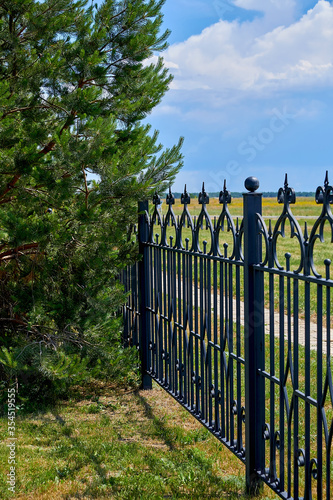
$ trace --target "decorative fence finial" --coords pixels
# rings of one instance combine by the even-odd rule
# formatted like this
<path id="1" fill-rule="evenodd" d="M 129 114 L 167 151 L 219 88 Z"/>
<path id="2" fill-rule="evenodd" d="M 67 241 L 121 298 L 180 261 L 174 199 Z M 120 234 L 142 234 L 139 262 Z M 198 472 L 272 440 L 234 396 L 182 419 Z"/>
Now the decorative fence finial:
<path id="1" fill-rule="evenodd" d="M 287 172 L 285 175 L 284 188 L 286 191 L 288 188 L 288 177 Z"/>
<path id="2" fill-rule="evenodd" d="M 161 204 L 161 200 L 159 195 L 158 195 L 156 191 L 153 197 L 153 204 L 156 206 Z"/>
<path id="3" fill-rule="evenodd" d="M 181 194 L 181 204 L 188 205 L 186 204 L 190 204 L 190 196 L 187 191 L 186 186 L 186 184 L 185 183 L 184 192 L 185 193 Z"/>
<path id="4" fill-rule="evenodd" d="M 287 172 L 285 175 L 284 188 L 281 187 L 278 192 L 277 196 L 277 200 L 279 204 L 280 204 L 284 203 L 287 208 L 290 204 L 295 204 L 296 200 L 296 196 L 295 192 L 293 188 L 289 187 L 288 181 L 288 177 Z"/>
<path id="5" fill-rule="evenodd" d="M 324 183 L 324 187 L 319 186 L 316 191 L 315 195 L 315 199 L 317 204 L 322 204 L 326 205 L 328 211 L 328 209 L 330 204 L 333 204 L 333 188 L 329 184 L 328 174 L 328 170 L 326 170 L 326 173 Z"/>
<path id="6" fill-rule="evenodd" d="M 205 192 L 204 181 L 202 187 L 202 191 L 203 192 L 199 193 L 198 199 L 198 203 L 201 204 L 209 204 L 209 195 Z"/>
<path id="7" fill-rule="evenodd" d="M 174 204 L 175 203 L 175 199 L 174 196 L 171 191 L 171 186 L 169 186 L 169 192 L 166 197 L 166 204 L 169 205 L 169 206 Z"/>
<path id="8" fill-rule="evenodd" d="M 325 189 L 329 184 L 328 175 L 328 170 L 326 170 L 326 174 L 324 182 Z"/>
<path id="9" fill-rule="evenodd" d="M 219 198 L 219 203 L 225 205 L 229 203 L 231 203 L 231 195 L 230 191 L 227 190 L 226 185 L 226 180 L 224 180 L 224 184 L 223 189 L 224 190 L 220 191 Z"/>
<path id="10" fill-rule="evenodd" d="M 259 180 L 255 177 L 251 176 L 247 178 L 244 183 L 245 188 L 252 193 L 254 193 L 259 187 Z"/>

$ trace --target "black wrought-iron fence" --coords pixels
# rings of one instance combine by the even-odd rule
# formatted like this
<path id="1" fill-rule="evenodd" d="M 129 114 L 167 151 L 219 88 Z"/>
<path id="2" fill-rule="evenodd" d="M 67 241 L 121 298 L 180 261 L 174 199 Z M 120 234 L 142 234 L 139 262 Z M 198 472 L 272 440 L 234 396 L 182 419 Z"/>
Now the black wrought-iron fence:
<path id="1" fill-rule="evenodd" d="M 330 499 L 333 494 L 333 392 L 331 354 L 333 349 L 331 289 L 333 285 L 330 272 L 332 249 L 323 261 L 324 276 L 316 269 L 314 254 L 318 243 L 323 242 L 326 224 L 333 242 L 333 217 L 330 206 L 333 202 L 333 189 L 326 174 L 324 186 L 316 190 L 316 202 L 322 204 L 322 212 L 309 233 L 306 226 L 303 232 L 290 207 L 296 200 L 294 190 L 288 186 L 287 175 L 284 187 L 278 191 L 278 201 L 283 204 L 283 211 L 274 225 L 270 220 L 268 229 L 262 215 L 262 195 L 256 191 L 260 185 L 254 177 L 245 181 L 242 222 L 235 222 L 229 211 L 230 194 L 225 185 L 219 197 L 222 208 L 220 216 L 212 221 L 207 209 L 210 199 L 203 186 L 198 201 L 202 209 L 195 219 L 189 213 L 190 196 L 186 191 L 181 195 L 182 215 L 176 218 L 173 209 L 175 200 L 170 190 L 166 200 L 168 211 L 163 217 L 159 209 L 161 200 L 156 194 L 153 199 L 154 211 L 149 215 L 147 202 L 140 203 L 139 210 L 138 238 L 142 260 L 121 275 L 129 299 L 124 307 L 124 340 L 139 348 L 141 353 L 144 388 L 151 388 L 151 379 L 156 381 L 207 428 L 246 465 L 246 484 L 249 492 L 256 492 L 262 482 L 267 483 L 281 498 Z M 279 238 L 285 238 L 288 224 L 291 237 L 297 242 L 297 262 L 290 252 L 285 253 L 283 263 L 277 249 Z"/>

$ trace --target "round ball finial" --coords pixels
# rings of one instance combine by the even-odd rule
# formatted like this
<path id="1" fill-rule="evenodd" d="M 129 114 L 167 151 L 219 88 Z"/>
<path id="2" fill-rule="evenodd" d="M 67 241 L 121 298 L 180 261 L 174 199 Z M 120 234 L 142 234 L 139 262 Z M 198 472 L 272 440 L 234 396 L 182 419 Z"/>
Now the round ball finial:
<path id="1" fill-rule="evenodd" d="M 251 192 L 255 192 L 259 187 L 259 180 L 255 177 L 251 176 L 247 178 L 244 183 L 246 189 Z"/>

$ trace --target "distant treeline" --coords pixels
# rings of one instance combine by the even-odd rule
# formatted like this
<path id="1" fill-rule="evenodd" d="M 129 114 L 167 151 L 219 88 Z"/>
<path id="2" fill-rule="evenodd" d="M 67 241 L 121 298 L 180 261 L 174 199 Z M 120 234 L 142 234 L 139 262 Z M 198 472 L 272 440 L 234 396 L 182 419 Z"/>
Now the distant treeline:
<path id="1" fill-rule="evenodd" d="M 312 192 L 296 192 L 296 196 L 299 197 L 310 197 L 314 198 L 316 193 Z M 271 192 L 262 192 L 263 197 L 270 198 L 277 198 L 277 194 L 276 190 Z M 233 198 L 241 198 L 243 194 L 242 192 L 231 192 L 232 199 Z M 219 192 L 215 192 L 211 193 L 208 193 L 210 197 L 215 198 L 219 197 Z M 198 197 L 199 193 L 195 192 L 191 193 L 189 193 L 192 199 Z M 181 197 L 181 193 L 177 192 L 173 192 L 173 194 L 176 199 Z"/>

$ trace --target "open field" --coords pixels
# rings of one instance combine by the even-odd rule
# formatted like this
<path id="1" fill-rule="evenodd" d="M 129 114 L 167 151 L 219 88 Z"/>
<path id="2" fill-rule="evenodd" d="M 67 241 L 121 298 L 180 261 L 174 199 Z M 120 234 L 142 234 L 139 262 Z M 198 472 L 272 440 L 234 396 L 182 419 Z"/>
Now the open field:
<path id="1" fill-rule="evenodd" d="M 296 203 L 291 205 L 293 214 L 298 217 L 307 216 L 317 217 L 321 214 L 322 205 L 318 205 L 313 198 L 307 197 L 301 197 L 296 199 Z M 283 204 L 279 204 L 276 198 L 268 198 L 262 197 L 263 213 L 264 216 L 277 216 L 282 212 Z M 243 198 L 233 198 L 230 205 L 228 205 L 230 212 L 233 216 L 238 216 L 242 217 L 243 209 Z M 221 212 L 222 206 L 219 202 L 218 198 L 210 198 L 207 208 L 211 216 L 218 216 Z M 198 204 L 197 198 L 192 198 L 191 202 L 188 206 L 191 215 L 199 215 L 202 206 Z M 176 215 L 180 214 L 183 208 L 179 198 L 176 198 L 173 208 Z M 162 213 L 166 214 L 168 208 L 163 198 Z"/>

